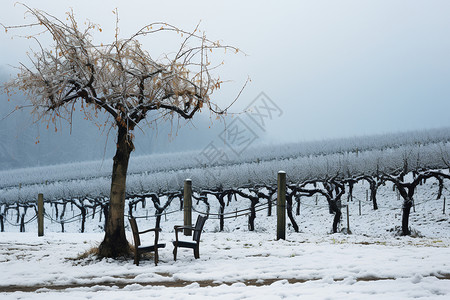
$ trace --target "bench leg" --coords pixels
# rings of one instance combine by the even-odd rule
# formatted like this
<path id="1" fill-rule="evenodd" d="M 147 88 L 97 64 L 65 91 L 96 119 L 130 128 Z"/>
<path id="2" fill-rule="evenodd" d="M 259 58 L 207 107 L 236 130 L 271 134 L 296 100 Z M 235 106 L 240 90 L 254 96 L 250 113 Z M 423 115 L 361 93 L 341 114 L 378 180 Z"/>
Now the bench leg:
<path id="1" fill-rule="evenodd" d="M 198 245 L 195 249 L 194 247 L 194 255 L 195 259 L 199 259 L 200 258 L 199 253 L 199 248 Z"/>
<path id="2" fill-rule="evenodd" d="M 174 256 L 174 261 L 176 261 L 177 253 L 177 246 L 174 246 L 173 254 Z"/>

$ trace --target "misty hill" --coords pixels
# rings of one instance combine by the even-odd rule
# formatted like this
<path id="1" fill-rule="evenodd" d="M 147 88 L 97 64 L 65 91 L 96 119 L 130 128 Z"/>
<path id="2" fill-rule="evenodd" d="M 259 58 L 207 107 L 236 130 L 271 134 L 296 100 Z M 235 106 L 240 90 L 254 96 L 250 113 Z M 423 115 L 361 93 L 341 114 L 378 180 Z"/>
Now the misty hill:
<path id="1" fill-rule="evenodd" d="M 97 160 L 111 160 L 115 151 L 115 144 L 116 132 L 100 129 L 91 121 L 86 121 L 82 112 L 76 110 L 72 117 L 72 126 L 67 121 L 63 120 L 55 126 L 51 123 L 47 129 L 48 123 L 34 122 L 28 109 L 17 111 L 7 116 L 16 106 L 24 104 L 19 100 L 7 101 L 7 97 L 3 93 L 0 97 L 0 170 L 52 165 Z M 217 137 L 224 127 L 223 121 L 215 121 L 213 125 L 208 115 L 199 114 L 197 118 L 191 122 L 187 123 L 183 120 L 171 122 L 161 122 L 135 129 L 135 149 L 133 156 L 156 153 L 164 153 L 185 151 L 200 149 L 206 145 L 208 141 Z M 106 117 L 99 116 L 98 123 L 106 122 Z"/>

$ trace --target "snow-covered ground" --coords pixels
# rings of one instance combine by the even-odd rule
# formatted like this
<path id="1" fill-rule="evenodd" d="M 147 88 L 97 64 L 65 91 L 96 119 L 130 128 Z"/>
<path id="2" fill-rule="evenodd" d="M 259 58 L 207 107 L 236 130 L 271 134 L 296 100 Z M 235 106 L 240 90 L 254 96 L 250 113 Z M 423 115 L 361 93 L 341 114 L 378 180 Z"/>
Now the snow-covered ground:
<path id="1" fill-rule="evenodd" d="M 443 199 L 436 200 L 437 184 L 431 180 L 417 190 L 415 213 L 411 214 L 410 226 L 419 234 L 415 237 L 400 237 L 395 232 L 401 221 L 401 203 L 390 185 L 380 187 L 378 196 L 380 209 L 374 212 L 365 198 L 366 185 L 360 184 L 355 187 L 355 200 L 349 203 L 351 235 L 329 234 L 332 220 L 324 199 L 319 197 L 317 206 L 314 197 L 302 199 L 300 213 L 296 218 L 301 231 L 297 233 L 288 225 L 286 240 L 276 240 L 276 216 L 267 217 L 264 210 L 258 212 L 255 222 L 256 231 L 248 232 L 247 217 L 225 219 L 225 232 L 218 232 L 219 221 L 213 218 L 207 221 L 201 242 L 200 259 L 195 260 L 191 250 L 180 249 L 176 263 L 172 256 L 173 225 L 182 223 L 182 211 L 162 217 L 163 232 L 160 240 L 168 245 L 160 251 L 160 263 L 155 267 L 151 259 L 144 259 L 138 267 L 131 260 L 96 260 L 91 257 L 80 259 L 79 255 L 97 245 L 103 237 L 94 218 L 87 225 L 88 233 L 78 233 L 79 223 L 66 224 L 66 233 L 61 233 L 59 224 L 51 224 L 47 219 L 45 237 L 37 237 L 37 231 L 31 223 L 27 225 L 27 233 L 19 233 L 17 227 L 7 225 L 6 232 L 0 233 L 0 299 L 136 299 L 140 298 L 187 299 L 215 298 L 220 299 L 407 299 L 450 299 L 450 206 L 447 200 L 446 213 L 443 213 Z M 248 207 L 249 202 L 238 198 L 225 211 Z M 153 227 L 155 218 L 138 219 L 139 228 Z M 210 199 L 212 213 L 217 211 L 217 203 Z M 345 208 L 341 227 L 347 227 Z M 147 215 L 141 207 L 135 214 Z M 450 192 L 444 189 L 444 196 L 450 198 Z M 359 215 L 359 202 L 361 198 L 361 215 Z M 129 231 L 128 240 L 133 241 Z M 152 235 L 146 238 L 152 242 Z"/>
<path id="2" fill-rule="evenodd" d="M 237 233 L 204 233 L 202 241 L 200 259 L 195 260 L 189 250 L 181 251 L 176 263 L 172 258 L 170 245 L 160 253 L 160 265 L 154 266 L 151 260 L 143 260 L 138 268 L 131 260 L 121 261 L 108 260 L 96 261 L 88 259 L 72 260 L 80 253 L 94 245 L 101 239 L 101 234 L 52 233 L 40 238 L 33 234 L 2 233 L 0 256 L 0 299 L 70 299 L 74 298 L 109 299 L 130 299 L 145 298 L 182 299 L 206 298 L 233 299 L 279 299 L 283 298 L 326 299 L 448 299 L 450 292 L 450 251 L 448 238 L 439 240 L 425 238 L 375 239 L 341 235 L 323 236 L 289 234 L 288 239 L 275 241 L 272 233 L 242 232 Z"/>

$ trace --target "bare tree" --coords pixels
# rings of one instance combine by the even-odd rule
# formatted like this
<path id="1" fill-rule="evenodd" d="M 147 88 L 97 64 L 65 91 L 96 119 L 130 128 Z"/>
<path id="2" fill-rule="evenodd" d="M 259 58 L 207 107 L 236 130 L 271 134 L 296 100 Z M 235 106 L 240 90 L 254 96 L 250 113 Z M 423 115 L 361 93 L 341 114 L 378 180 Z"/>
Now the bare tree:
<path id="1" fill-rule="evenodd" d="M 324 179 L 321 183 L 324 187 L 317 186 L 318 180 L 312 180 L 306 181 L 299 185 L 297 190 L 303 194 L 301 195 L 311 196 L 315 194 L 320 194 L 326 198 L 329 206 L 330 213 L 334 214 L 332 229 L 333 233 L 337 233 L 338 229 L 338 225 L 342 214 L 341 209 L 341 199 L 345 192 L 345 186 L 336 176 L 332 178 L 328 178 Z M 314 188 L 306 187 L 311 184 L 315 186 Z"/>
<path id="2" fill-rule="evenodd" d="M 224 198 L 226 197 L 230 198 L 233 194 L 233 190 L 229 189 L 224 190 L 221 186 L 216 190 L 218 191 L 208 190 L 203 190 L 202 193 L 204 195 L 214 195 L 215 197 L 218 201 L 220 206 L 219 211 L 219 230 L 222 231 L 224 230 L 224 218 L 225 208 L 226 204 Z"/>
<path id="3" fill-rule="evenodd" d="M 376 210 L 378 209 L 377 198 L 376 199 L 378 189 L 384 182 L 381 178 L 381 177 L 377 175 L 372 176 L 366 175 L 368 176 L 362 176 L 357 178 L 357 180 L 365 180 L 369 183 L 370 191 L 370 201 L 372 201 L 373 205 L 373 209 Z"/>
<path id="4" fill-rule="evenodd" d="M 28 37 L 36 40 L 40 47 L 30 58 L 32 67 L 20 64 L 18 77 L 5 85 L 8 96 L 12 97 L 15 90 L 19 90 L 25 94 L 37 120 L 53 124 L 62 118 L 71 122 L 73 112 L 76 104 L 80 106 L 88 119 L 96 120 L 98 113 L 103 112 L 109 115 L 107 123 L 96 125 L 110 127 L 117 131 L 116 152 L 113 165 L 108 216 L 105 228 L 105 237 L 99 248 L 99 256 L 104 257 L 119 257 L 129 252 L 129 245 L 125 236 L 124 213 L 127 169 L 130 155 L 134 148 L 133 141 L 133 132 L 140 122 L 145 120 L 150 123 L 158 120 L 175 118 L 190 119 L 204 107 L 217 114 L 224 114 L 226 110 L 221 110 L 211 101 L 210 96 L 222 83 L 219 78 L 213 78 L 210 71 L 218 66 L 211 65 L 211 61 L 208 55 L 219 49 L 238 51 L 235 47 L 222 45 L 208 39 L 196 28 L 191 33 L 165 23 L 154 23 L 146 25 L 129 38 L 123 39 L 119 38 L 118 16 L 116 20 L 115 40 L 107 44 L 94 44 L 92 34 L 96 31 L 102 31 L 99 25 L 87 21 L 84 29 L 78 24 L 72 11 L 67 13 L 67 23 L 45 12 L 25 6 L 36 22 L 32 24 L 17 26 L 2 26 L 6 29 L 27 30 L 34 27 L 42 28 L 42 33 Z M 140 39 L 158 32 L 173 33 L 181 39 L 180 48 L 173 53 L 156 60 L 144 49 Z M 43 33 L 50 34 L 54 42 L 53 48 L 49 49 L 43 47 L 40 42 Z"/>
<path id="5" fill-rule="evenodd" d="M 411 207 L 413 206 L 414 200 L 414 196 L 417 186 L 423 181 L 430 178 L 437 178 L 441 182 L 443 178 L 450 179 L 450 175 L 441 172 L 433 171 L 423 171 L 417 172 L 412 180 L 408 181 L 404 179 L 407 173 L 403 170 L 397 175 L 392 175 L 384 173 L 382 176 L 383 180 L 392 182 L 397 188 L 400 194 L 403 199 L 402 213 L 402 235 L 410 235 L 411 233 L 409 226 L 409 219 Z"/>

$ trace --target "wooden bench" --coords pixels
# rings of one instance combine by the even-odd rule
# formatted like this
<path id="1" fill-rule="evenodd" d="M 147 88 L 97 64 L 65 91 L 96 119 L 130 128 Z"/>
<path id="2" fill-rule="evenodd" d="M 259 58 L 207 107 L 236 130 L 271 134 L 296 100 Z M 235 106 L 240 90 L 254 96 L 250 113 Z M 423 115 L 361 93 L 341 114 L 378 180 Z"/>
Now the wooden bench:
<path id="1" fill-rule="evenodd" d="M 129 220 L 132 230 L 134 241 L 135 248 L 134 249 L 134 262 L 138 267 L 141 254 L 149 252 L 154 252 L 154 262 L 156 266 L 158 262 L 158 248 L 165 248 L 166 244 L 158 243 L 159 237 L 159 233 L 161 230 L 161 228 L 156 228 L 148 229 L 143 231 L 139 231 L 135 218 L 131 217 Z M 140 235 L 149 232 L 155 232 L 154 241 L 153 245 L 142 246 L 141 244 Z"/>
<path id="2" fill-rule="evenodd" d="M 199 253 L 200 237 L 205 223 L 208 217 L 199 215 L 196 222 L 195 226 L 174 226 L 176 239 L 177 240 L 173 241 L 174 248 L 173 253 L 175 262 L 176 261 L 177 253 L 177 248 L 189 248 L 193 249 L 195 259 L 198 259 L 200 257 Z M 180 241 L 178 237 L 178 232 L 182 231 L 185 229 L 189 229 L 193 230 L 193 241 Z"/>

